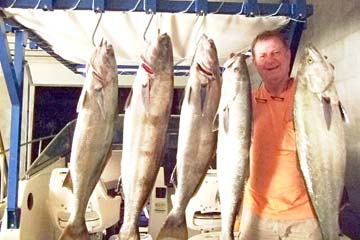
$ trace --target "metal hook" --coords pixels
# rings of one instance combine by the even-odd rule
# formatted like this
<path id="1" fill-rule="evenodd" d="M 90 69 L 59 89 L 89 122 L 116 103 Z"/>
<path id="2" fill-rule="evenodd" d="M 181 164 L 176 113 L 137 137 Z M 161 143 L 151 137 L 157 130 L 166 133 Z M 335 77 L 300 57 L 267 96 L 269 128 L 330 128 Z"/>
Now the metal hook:
<path id="1" fill-rule="evenodd" d="M 154 13 L 151 13 L 151 17 L 145 30 L 143 36 L 144 41 L 146 41 L 146 34 L 151 23 L 154 16 Z"/>
<path id="2" fill-rule="evenodd" d="M 94 40 L 95 34 L 97 30 L 102 17 L 102 13 L 101 11 L 100 16 L 97 23 L 92 36 L 92 41 L 94 48 L 96 46 Z"/>

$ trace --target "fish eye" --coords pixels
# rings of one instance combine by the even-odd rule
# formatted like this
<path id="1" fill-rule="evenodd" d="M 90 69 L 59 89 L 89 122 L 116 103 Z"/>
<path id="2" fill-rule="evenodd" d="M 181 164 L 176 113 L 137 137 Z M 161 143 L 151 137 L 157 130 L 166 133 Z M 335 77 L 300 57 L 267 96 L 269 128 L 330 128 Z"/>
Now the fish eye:
<path id="1" fill-rule="evenodd" d="M 312 58 L 308 58 L 307 61 L 310 65 L 311 64 L 313 63 L 313 59 Z"/>

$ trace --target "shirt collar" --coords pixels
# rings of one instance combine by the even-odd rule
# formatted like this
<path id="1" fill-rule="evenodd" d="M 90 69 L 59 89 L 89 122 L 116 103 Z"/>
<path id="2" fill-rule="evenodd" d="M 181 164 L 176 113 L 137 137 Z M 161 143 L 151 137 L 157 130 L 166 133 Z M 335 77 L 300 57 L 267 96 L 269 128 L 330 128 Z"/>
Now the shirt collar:
<path id="1" fill-rule="evenodd" d="M 266 103 L 266 102 L 271 100 L 275 101 L 282 102 L 288 97 L 291 96 L 294 91 L 294 86 L 295 86 L 293 78 L 290 78 L 286 90 L 281 93 L 280 95 L 276 96 L 271 95 L 267 90 L 264 85 L 264 84 L 261 83 L 260 87 L 254 93 L 255 100 L 259 103 Z"/>

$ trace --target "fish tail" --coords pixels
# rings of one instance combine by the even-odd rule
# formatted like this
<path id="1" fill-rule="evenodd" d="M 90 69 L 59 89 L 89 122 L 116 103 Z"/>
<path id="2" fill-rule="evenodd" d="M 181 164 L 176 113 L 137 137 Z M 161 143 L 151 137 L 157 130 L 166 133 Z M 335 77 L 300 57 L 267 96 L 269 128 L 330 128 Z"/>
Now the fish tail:
<path id="1" fill-rule="evenodd" d="M 137 227 L 132 225 L 127 224 L 123 224 L 120 231 L 119 236 L 119 240 L 140 240 L 140 235 Z"/>
<path id="2" fill-rule="evenodd" d="M 59 238 L 58 240 L 90 240 L 90 236 L 87 229 L 85 223 L 84 225 L 80 227 L 78 226 L 74 227 L 76 226 L 70 225 L 66 226 Z"/>
<path id="3" fill-rule="evenodd" d="M 186 240 L 188 239 L 188 235 L 186 222 L 185 215 L 174 214 L 170 213 L 168 217 L 160 231 L 157 237 L 157 240 L 164 239 L 171 240 L 169 239 L 178 240 Z"/>

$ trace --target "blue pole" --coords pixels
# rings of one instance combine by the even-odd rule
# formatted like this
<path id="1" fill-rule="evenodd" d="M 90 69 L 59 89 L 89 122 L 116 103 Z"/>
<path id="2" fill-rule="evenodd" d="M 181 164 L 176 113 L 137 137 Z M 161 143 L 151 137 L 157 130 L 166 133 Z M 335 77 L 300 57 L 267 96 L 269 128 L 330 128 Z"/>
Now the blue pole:
<path id="1" fill-rule="evenodd" d="M 10 96 L 10 100 L 12 104 L 19 104 L 19 99 L 16 80 L 16 76 L 15 71 L 10 52 L 8 42 L 6 36 L 6 32 L 4 23 L 0 17 L 0 50 L 1 48 L 0 55 L 0 59 L 2 68 L 6 83 L 8 91 Z"/>
<path id="2" fill-rule="evenodd" d="M 7 207 L 8 221 L 8 229 L 15 229 L 19 228 L 20 220 L 20 210 L 17 205 L 18 199 L 19 160 L 20 154 L 20 150 L 21 124 L 21 109 L 22 109 L 21 105 L 12 105 L 11 112 L 11 129 L 10 138 L 11 136 L 10 145 L 9 165 L 8 180 L 8 203 Z"/>
<path id="3" fill-rule="evenodd" d="M 289 24 L 289 30 L 288 35 L 289 39 L 289 46 L 291 50 L 291 56 L 290 69 L 292 69 L 295 59 L 298 47 L 299 46 L 302 34 L 303 31 L 305 27 L 305 23 L 301 22 L 299 22 L 291 21 Z"/>
<path id="4" fill-rule="evenodd" d="M 6 36 L 4 23 L 0 18 L 0 48 L 4 50 L 0 52 L 0 60 L 9 93 L 12 106 L 11 107 L 11 119 L 10 142 L 9 164 L 8 177 L 8 203 L 7 207 L 8 221 L 8 229 L 14 229 L 19 228 L 20 220 L 20 210 L 17 205 L 18 199 L 18 187 L 19 173 L 20 151 L 21 129 L 22 105 L 22 88 L 23 82 L 25 49 L 27 38 L 27 34 L 23 31 L 16 31 L 15 40 L 15 61 L 13 62 L 10 53 Z"/>

